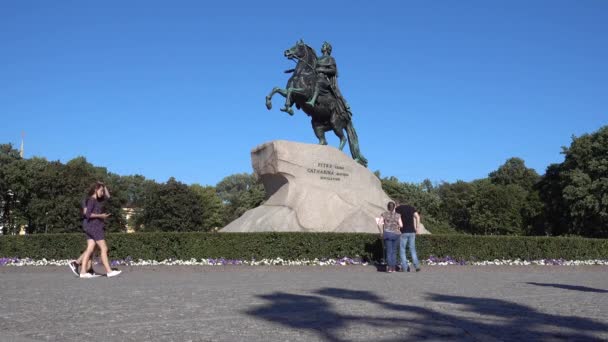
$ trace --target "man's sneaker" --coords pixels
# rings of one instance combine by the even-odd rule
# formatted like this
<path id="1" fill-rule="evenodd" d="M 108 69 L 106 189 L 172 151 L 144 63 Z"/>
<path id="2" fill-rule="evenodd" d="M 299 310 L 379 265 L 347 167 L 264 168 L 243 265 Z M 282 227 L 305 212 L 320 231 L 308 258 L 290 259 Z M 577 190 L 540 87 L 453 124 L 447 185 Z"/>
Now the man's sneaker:
<path id="1" fill-rule="evenodd" d="M 105 275 L 108 277 L 114 277 L 119 275 L 122 271 L 118 270 L 113 270 Z"/>
<path id="2" fill-rule="evenodd" d="M 421 270 L 421 268 L 416 268 L 415 270 L 416 272 L 420 272 Z"/>
<path id="3" fill-rule="evenodd" d="M 79 277 L 84 279 L 88 279 L 95 278 L 99 277 L 100 275 L 88 273 L 83 273 L 85 274 L 80 274 Z"/>
<path id="4" fill-rule="evenodd" d="M 75 276 L 79 276 L 78 267 L 78 263 L 77 265 L 76 261 L 70 261 L 68 264 L 69 267 L 74 274 Z"/>

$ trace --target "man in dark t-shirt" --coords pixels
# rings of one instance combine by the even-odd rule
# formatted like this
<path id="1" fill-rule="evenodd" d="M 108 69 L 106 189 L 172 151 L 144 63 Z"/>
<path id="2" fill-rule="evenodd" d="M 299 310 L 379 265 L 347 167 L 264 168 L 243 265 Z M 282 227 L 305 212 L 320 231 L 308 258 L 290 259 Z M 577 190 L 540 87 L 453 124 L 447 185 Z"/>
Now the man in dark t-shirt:
<path id="1" fill-rule="evenodd" d="M 420 221 L 420 217 L 417 211 L 412 205 L 403 204 L 396 207 L 395 211 L 401 215 L 403 226 L 401 230 L 400 243 L 400 258 L 402 267 L 402 271 L 410 270 L 406 254 L 406 247 L 409 246 L 413 264 L 416 272 L 420 271 L 419 259 L 418 261 L 415 245 L 415 237 L 418 230 L 418 226 Z"/>

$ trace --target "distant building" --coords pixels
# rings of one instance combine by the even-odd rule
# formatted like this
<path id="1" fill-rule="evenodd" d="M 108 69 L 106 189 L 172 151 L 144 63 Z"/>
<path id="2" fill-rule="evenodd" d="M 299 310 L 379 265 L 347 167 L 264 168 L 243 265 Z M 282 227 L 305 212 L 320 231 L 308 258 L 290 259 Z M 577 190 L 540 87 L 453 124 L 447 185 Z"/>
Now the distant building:
<path id="1" fill-rule="evenodd" d="M 126 223 L 125 228 L 125 229 L 127 233 L 133 233 L 137 230 L 135 230 L 135 226 L 134 217 L 137 210 L 137 208 L 129 207 L 123 207 L 121 209 L 125 218 Z"/>

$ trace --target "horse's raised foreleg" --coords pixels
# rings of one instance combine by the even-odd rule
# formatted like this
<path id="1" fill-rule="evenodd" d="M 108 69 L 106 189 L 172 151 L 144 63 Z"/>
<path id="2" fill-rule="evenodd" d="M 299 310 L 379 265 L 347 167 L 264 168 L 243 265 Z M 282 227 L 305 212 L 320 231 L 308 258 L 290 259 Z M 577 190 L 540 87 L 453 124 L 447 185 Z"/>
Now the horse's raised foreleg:
<path id="1" fill-rule="evenodd" d="M 272 104 L 271 100 L 274 95 L 274 94 L 278 93 L 284 97 L 288 96 L 287 95 L 287 90 L 275 86 L 266 98 L 266 106 L 269 111 L 272 107 Z"/>
<path id="2" fill-rule="evenodd" d="M 286 89 L 286 93 L 285 97 L 286 99 L 284 108 L 282 108 L 279 110 L 286 112 L 291 115 L 294 115 L 294 112 L 292 108 L 291 108 L 293 104 L 291 101 L 291 96 L 293 92 L 302 92 L 306 89 L 300 88 L 295 88 L 291 87 Z"/>

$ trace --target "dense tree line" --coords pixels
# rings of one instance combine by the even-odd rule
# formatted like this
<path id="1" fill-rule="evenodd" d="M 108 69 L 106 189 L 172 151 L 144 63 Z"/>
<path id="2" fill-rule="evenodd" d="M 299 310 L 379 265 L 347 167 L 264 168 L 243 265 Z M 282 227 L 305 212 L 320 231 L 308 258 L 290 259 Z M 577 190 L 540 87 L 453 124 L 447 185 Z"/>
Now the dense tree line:
<path id="1" fill-rule="evenodd" d="M 454 231 L 473 234 L 500 235 L 580 235 L 590 237 L 608 237 L 608 125 L 594 133 L 572 138 L 571 147 L 563 147 L 564 162 L 550 165 L 544 175 L 538 175 L 535 170 L 526 167 L 521 158 L 511 158 L 485 178 L 469 182 L 460 181 L 435 185 L 428 181 L 418 184 L 402 182 L 393 177 L 381 178 L 383 188 L 388 195 L 397 201 L 411 204 L 419 209 L 433 228 L 438 231 Z"/>
<path id="2" fill-rule="evenodd" d="M 124 231 L 126 226 L 124 208 L 135 211 L 130 223 L 138 231 L 208 231 L 222 227 L 246 211 L 259 205 L 264 199 L 264 189 L 251 174 L 237 174 L 226 177 L 216 186 L 187 185 L 171 178 L 166 183 L 158 183 L 139 175 L 131 176 L 120 176 L 109 172 L 104 168 L 94 166 L 81 156 L 64 164 L 39 158 L 22 159 L 11 144 L 0 145 L 0 226 L 5 234 L 16 234 L 24 226 L 27 233 L 50 233 L 79 232 L 81 228 L 80 206 L 90 185 L 99 179 L 107 184 L 112 196 L 105 206 L 107 211 L 112 214 L 106 226 L 107 231 Z"/>
<path id="3" fill-rule="evenodd" d="M 427 180 L 419 184 L 403 182 L 394 177 L 381 177 L 380 172 L 376 172 L 386 193 L 397 201 L 414 205 L 421 213 L 426 226 L 433 232 L 455 232 L 490 235 L 579 235 L 591 237 L 608 237 L 608 125 L 593 133 L 573 138 L 570 147 L 563 148 L 564 162 L 550 165 L 544 175 L 539 175 L 519 158 L 510 158 L 484 179 L 435 184 Z M 171 177 L 166 183 L 159 183 L 139 175 L 121 176 L 108 172 L 105 168 L 93 166 L 84 157 L 78 157 L 64 164 L 39 158 L 22 159 L 11 144 L 0 145 L 0 226 L 5 234 L 16 234 L 21 226 L 25 226 L 28 233 L 45 233 L 78 232 L 81 228 L 80 205 L 90 184 L 97 180 L 105 181 L 114 195 L 107 204 L 108 211 L 113 214 L 106 227 L 110 231 L 122 231 L 127 223 L 122 212 L 124 208 L 132 208 L 135 213 L 130 223 L 139 231 L 209 231 L 223 226 L 264 201 L 264 188 L 251 174 L 235 174 L 226 177 L 215 186 L 187 185 Z"/>

